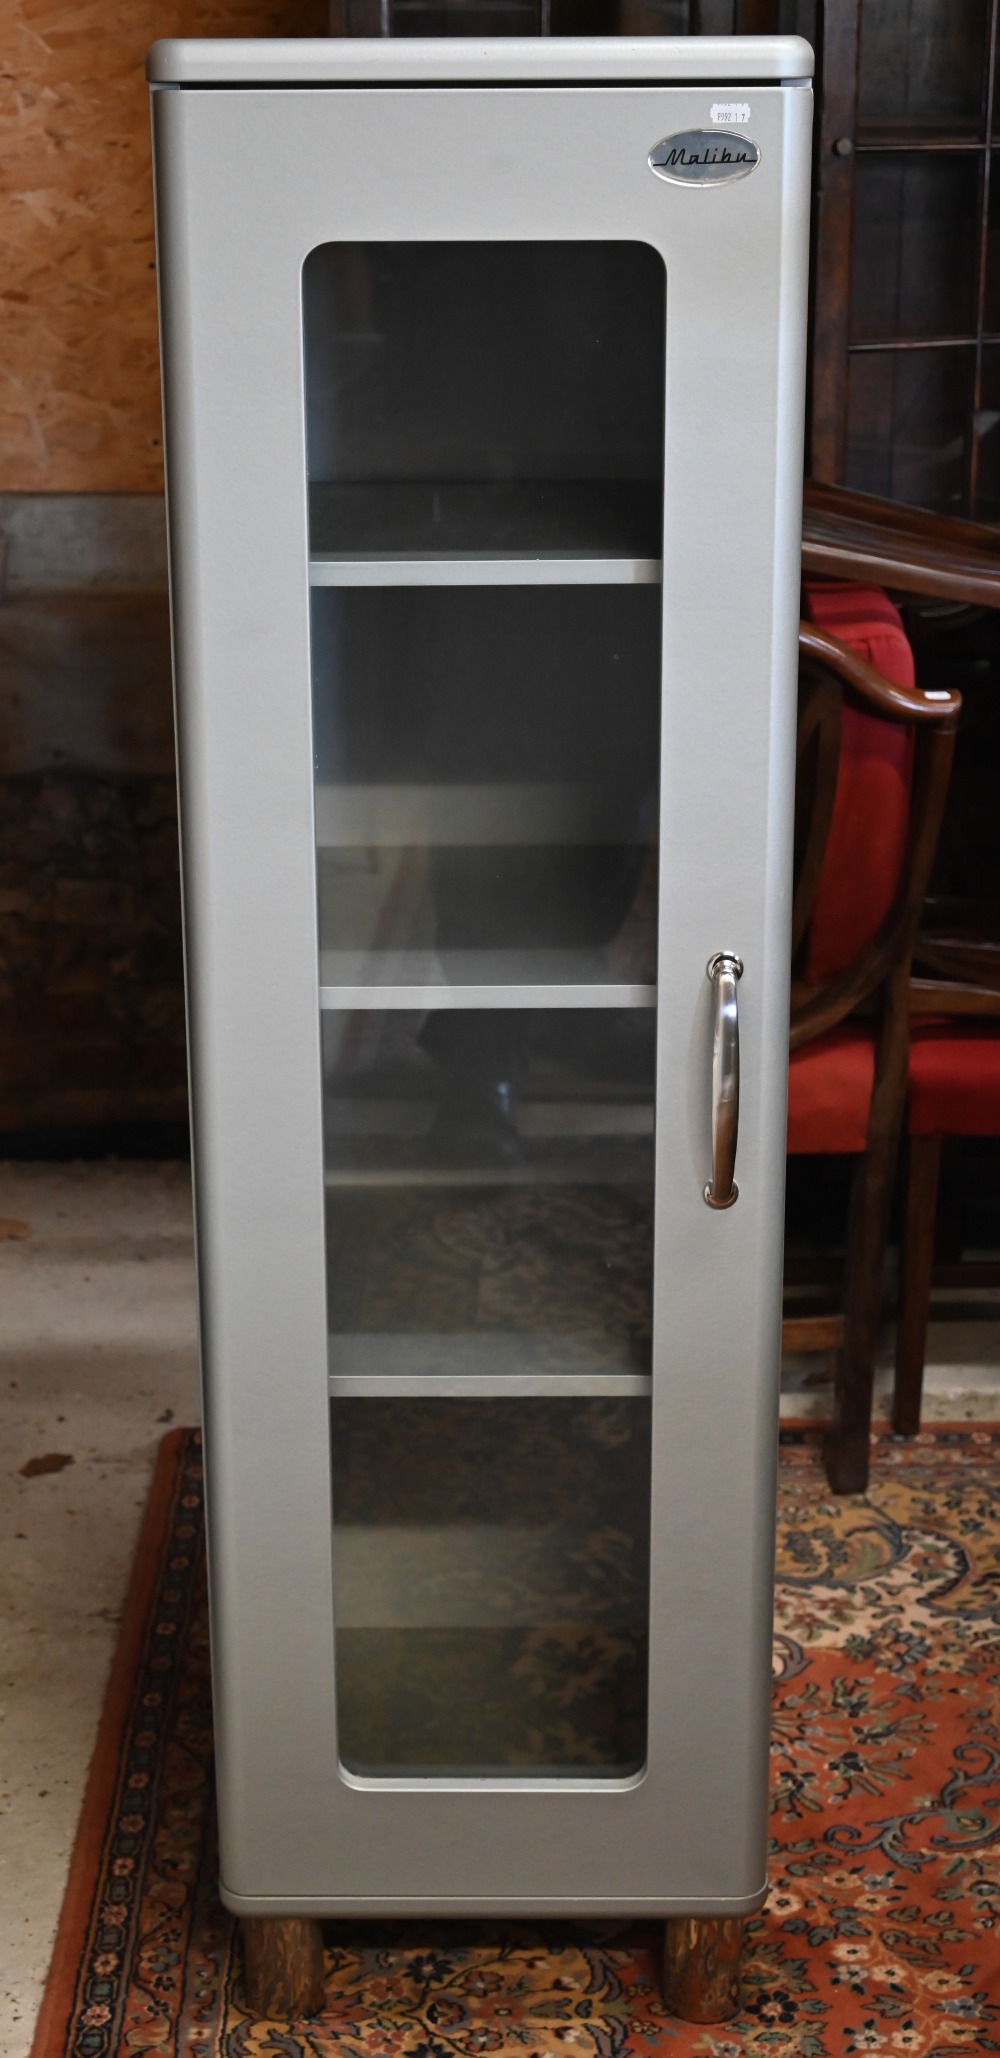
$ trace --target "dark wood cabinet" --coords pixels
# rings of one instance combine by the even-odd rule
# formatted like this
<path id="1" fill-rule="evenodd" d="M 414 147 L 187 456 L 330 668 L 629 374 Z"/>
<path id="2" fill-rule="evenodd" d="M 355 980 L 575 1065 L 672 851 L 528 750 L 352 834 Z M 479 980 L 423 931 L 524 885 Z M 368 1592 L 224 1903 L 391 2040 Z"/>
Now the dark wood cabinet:
<path id="1" fill-rule="evenodd" d="M 995 88 L 998 0 L 331 0 L 331 30 L 340 35 L 651 35 L 797 33 L 812 41 L 818 55 L 808 463 L 813 477 L 932 510 L 1000 522 L 1000 167 L 993 164 L 1000 141 L 1000 97 Z"/>
<path id="2" fill-rule="evenodd" d="M 1000 115 L 994 92 L 997 0 L 825 0 L 819 38 L 820 82 L 816 147 L 811 463 L 814 476 L 935 510 L 1000 520 L 1000 204 L 994 160 Z"/>
<path id="3" fill-rule="evenodd" d="M 336 35 L 365 36 L 628 35 L 720 35 L 787 32 L 803 33 L 812 42 L 816 0 L 330 0 L 330 33 Z"/>

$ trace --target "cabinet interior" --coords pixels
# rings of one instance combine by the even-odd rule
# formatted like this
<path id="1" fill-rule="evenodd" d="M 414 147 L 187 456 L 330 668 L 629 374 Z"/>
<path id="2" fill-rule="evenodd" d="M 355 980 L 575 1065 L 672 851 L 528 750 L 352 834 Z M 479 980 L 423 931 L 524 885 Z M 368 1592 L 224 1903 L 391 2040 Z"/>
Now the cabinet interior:
<path id="1" fill-rule="evenodd" d="M 303 275 L 335 1595 L 340 1761 L 356 1777 L 634 1777 L 644 1763 L 650 1410 L 652 1386 L 656 1007 L 666 278 L 661 258 L 646 244 L 576 243 L 329 244 L 311 253 Z"/>

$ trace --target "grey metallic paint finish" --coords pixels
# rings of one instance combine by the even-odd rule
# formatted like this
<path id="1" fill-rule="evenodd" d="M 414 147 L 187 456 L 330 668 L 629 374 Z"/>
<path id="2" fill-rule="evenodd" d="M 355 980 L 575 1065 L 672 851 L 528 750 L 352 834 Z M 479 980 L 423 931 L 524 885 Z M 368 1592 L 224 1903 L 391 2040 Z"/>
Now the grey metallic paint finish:
<path id="1" fill-rule="evenodd" d="M 646 156 L 662 135 L 705 124 L 711 93 L 706 87 L 154 93 L 224 1897 L 242 1912 L 743 1912 L 759 1904 L 764 1887 L 789 945 L 790 830 L 801 504 L 801 447 L 811 94 L 762 86 L 752 97 L 762 162 L 754 176 L 717 192 L 668 187 L 649 173 Z M 554 1780 L 452 1788 L 416 1780 L 375 1790 L 350 1784 L 337 1772 L 300 272 L 309 249 L 327 239 L 645 238 L 663 253 L 668 283 L 652 1624 L 649 1768 L 639 1782 L 584 1790 Z M 743 1081 L 736 1209 L 713 1215 L 701 1198 L 707 1172 L 712 994 L 704 971 L 718 949 L 739 952 Z M 169 46 L 178 71 L 196 66 L 198 46 Z M 720 77 L 747 76 L 728 45 Z M 319 46 L 275 46 L 309 64 Z M 512 54 L 489 50 L 483 78 Z M 386 77 L 401 46 L 385 46 Z"/>
<path id="2" fill-rule="evenodd" d="M 600 83 L 709 81 L 714 90 L 739 82 L 811 81 L 814 61 L 811 46 L 799 36 L 729 38 L 451 38 L 387 41 L 376 39 L 164 39 L 154 44 L 147 59 L 147 76 L 153 85 L 266 85 L 483 83 L 490 82 Z"/>

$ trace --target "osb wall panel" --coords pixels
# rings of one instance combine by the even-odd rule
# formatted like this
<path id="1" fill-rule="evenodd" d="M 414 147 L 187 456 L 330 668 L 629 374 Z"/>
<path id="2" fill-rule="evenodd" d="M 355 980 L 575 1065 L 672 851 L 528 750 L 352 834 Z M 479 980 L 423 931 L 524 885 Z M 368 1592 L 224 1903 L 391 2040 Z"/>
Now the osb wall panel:
<path id="1" fill-rule="evenodd" d="M 291 35 L 324 33 L 325 0 L 66 0 L 0 0 L 4 60 L 0 66 L 0 237 L 0 492 L 157 491 L 162 481 L 148 108 L 143 66 L 150 42 L 165 35 Z"/>

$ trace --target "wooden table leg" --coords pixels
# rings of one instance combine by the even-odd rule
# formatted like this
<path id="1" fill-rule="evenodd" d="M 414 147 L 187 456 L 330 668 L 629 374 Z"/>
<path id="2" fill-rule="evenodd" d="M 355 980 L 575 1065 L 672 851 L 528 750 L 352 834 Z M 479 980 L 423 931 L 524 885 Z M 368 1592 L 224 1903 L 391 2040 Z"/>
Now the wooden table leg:
<path id="1" fill-rule="evenodd" d="M 670 2011 L 684 2020 L 705 2023 L 729 2020 L 738 2011 L 740 1999 L 740 1969 L 744 1924 L 744 1918 L 670 1917 L 665 1923 L 664 1998 Z"/>
<path id="2" fill-rule="evenodd" d="M 265 2019 L 291 2019 L 319 2014 L 324 2004 L 324 1965 L 321 1921 L 307 1917 L 245 1917 L 241 1919 L 245 2000 L 249 2014 Z"/>

